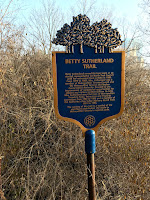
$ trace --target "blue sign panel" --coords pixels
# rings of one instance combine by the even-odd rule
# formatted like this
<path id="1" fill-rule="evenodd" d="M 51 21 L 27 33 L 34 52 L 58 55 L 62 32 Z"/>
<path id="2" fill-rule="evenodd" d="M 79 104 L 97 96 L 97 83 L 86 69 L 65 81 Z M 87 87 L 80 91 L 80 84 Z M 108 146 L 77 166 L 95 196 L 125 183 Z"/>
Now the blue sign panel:
<path id="1" fill-rule="evenodd" d="M 105 52 L 100 54 L 94 52 L 94 48 L 84 46 L 84 53 L 81 54 L 79 50 L 80 46 L 76 44 L 74 53 L 68 54 L 64 52 L 53 52 L 53 73 L 54 85 L 55 107 L 56 113 L 58 117 L 64 120 L 71 121 L 79 125 L 84 133 L 88 128 L 97 131 L 100 124 L 108 120 L 119 116 L 123 112 L 124 100 L 124 65 L 125 55 L 124 51 L 109 53 L 107 48 Z"/>

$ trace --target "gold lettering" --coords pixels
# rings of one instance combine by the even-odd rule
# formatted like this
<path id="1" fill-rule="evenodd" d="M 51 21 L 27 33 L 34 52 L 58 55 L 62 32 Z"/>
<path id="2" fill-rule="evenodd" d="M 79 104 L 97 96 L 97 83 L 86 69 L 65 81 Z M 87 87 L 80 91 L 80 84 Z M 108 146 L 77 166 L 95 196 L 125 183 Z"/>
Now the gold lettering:
<path id="1" fill-rule="evenodd" d="M 79 64 L 81 59 L 65 59 L 65 64 Z"/>
<path id="2" fill-rule="evenodd" d="M 80 63 L 80 60 L 82 59 L 77 59 L 78 63 Z"/>
<path id="3" fill-rule="evenodd" d="M 86 63 L 86 59 L 82 59 L 82 63 Z"/>
<path id="4" fill-rule="evenodd" d="M 109 59 L 110 63 L 113 63 L 115 61 L 113 60 L 115 59 L 111 58 Z"/>
<path id="5" fill-rule="evenodd" d="M 83 64 L 84 69 L 86 69 L 97 68 L 95 64 Z"/>
<path id="6" fill-rule="evenodd" d="M 68 64 L 69 61 L 67 60 L 69 59 L 65 59 L 65 64 Z"/>
<path id="7" fill-rule="evenodd" d="M 89 67 L 92 68 L 96 68 L 95 64 L 98 63 L 113 63 L 114 61 L 114 59 L 112 58 L 100 58 L 96 59 L 81 59 L 83 60 L 79 59 L 65 59 L 65 64 L 79 64 L 80 62 L 84 64 L 92 64 L 94 65 Z"/>
<path id="8" fill-rule="evenodd" d="M 64 97 L 65 97 L 64 102 L 66 104 L 67 108 L 70 112 L 70 113 L 87 112 L 94 112 L 92 111 L 100 112 L 109 111 L 110 109 L 113 105 L 116 100 L 115 98 L 115 94 L 114 89 L 112 84 L 111 86 L 111 82 L 114 81 L 114 72 L 108 71 L 110 72 L 94 72 L 86 73 L 88 72 L 79 73 L 65 73 L 66 83 L 66 87 Z M 85 67 L 93 67 L 93 64 L 84 64 Z M 70 105 L 71 103 L 76 105 Z M 82 104 L 81 106 L 79 105 Z"/>

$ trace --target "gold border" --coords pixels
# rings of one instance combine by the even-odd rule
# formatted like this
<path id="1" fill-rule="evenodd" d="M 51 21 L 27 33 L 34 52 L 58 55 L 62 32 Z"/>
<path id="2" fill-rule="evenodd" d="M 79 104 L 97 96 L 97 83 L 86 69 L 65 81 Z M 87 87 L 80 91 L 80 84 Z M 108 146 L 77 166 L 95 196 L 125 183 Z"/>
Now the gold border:
<path id="1" fill-rule="evenodd" d="M 63 51 L 55 51 L 53 52 L 52 53 L 52 60 L 53 76 L 54 94 L 54 105 L 56 116 L 60 119 L 66 121 L 72 122 L 78 125 L 81 129 L 83 133 L 83 137 L 84 136 L 86 131 L 90 129 L 85 128 L 80 122 L 76 120 L 71 118 L 63 117 L 59 114 L 58 107 L 58 102 L 57 85 L 57 75 L 56 58 L 56 53 L 66 53 Z M 96 127 L 95 127 L 91 129 L 95 131 L 95 133 L 97 133 L 99 126 L 105 122 L 111 119 L 119 117 L 123 112 L 124 108 L 125 89 L 125 51 L 115 51 L 112 53 L 122 53 L 122 63 L 121 80 L 121 105 L 120 112 L 117 114 L 106 118 L 100 121 Z"/>

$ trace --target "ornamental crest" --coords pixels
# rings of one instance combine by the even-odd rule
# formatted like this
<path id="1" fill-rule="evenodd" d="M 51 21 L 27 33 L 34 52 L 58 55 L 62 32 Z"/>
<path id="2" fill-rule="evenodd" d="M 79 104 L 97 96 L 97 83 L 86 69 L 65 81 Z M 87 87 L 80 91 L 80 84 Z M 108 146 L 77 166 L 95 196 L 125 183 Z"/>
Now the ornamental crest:
<path id="1" fill-rule="evenodd" d="M 74 53 L 74 46 L 76 45 L 80 45 L 80 53 L 84 53 L 83 49 L 83 45 L 91 47 L 95 49 L 95 53 L 104 53 L 105 48 L 109 49 L 109 53 L 111 53 L 113 49 L 121 45 L 123 41 L 121 41 L 121 37 L 117 29 L 118 28 L 113 29 L 111 23 L 110 23 L 105 19 L 99 22 L 96 22 L 91 25 L 90 24 L 90 20 L 86 15 L 81 15 L 80 13 L 77 17 L 73 17 L 73 23 L 72 21 L 70 26 L 66 22 L 61 29 L 57 31 L 56 38 L 54 38 L 52 42 L 53 44 L 66 46 L 66 53 Z"/>

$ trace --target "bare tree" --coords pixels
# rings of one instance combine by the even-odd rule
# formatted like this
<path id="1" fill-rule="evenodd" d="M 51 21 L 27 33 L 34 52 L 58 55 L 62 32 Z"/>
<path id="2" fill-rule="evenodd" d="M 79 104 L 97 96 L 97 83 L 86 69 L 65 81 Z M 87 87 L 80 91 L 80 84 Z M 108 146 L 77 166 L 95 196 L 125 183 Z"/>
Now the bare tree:
<path id="1" fill-rule="evenodd" d="M 71 10 L 71 14 L 77 15 L 75 14 L 79 13 L 87 15 L 93 14 L 92 13 L 95 8 L 95 7 L 97 0 L 77 0 L 77 2 L 75 2 L 79 5 L 78 6 L 76 10 L 75 7 L 72 7 Z"/>
<path id="2" fill-rule="evenodd" d="M 6 5 L 1 2 L 0 3 L 1 10 L 0 17 L 0 52 L 2 53 L 6 52 L 4 53 L 9 52 L 9 53 L 13 51 L 17 51 L 17 48 L 22 45 L 22 41 L 16 39 L 22 37 L 23 29 L 24 28 L 19 28 L 16 26 L 14 21 L 15 21 L 16 16 L 18 13 L 18 7 L 15 5 L 13 0 L 9 0 Z"/>
<path id="3" fill-rule="evenodd" d="M 58 29 L 63 19 L 61 12 L 59 8 L 56 4 L 54 0 L 49 0 L 51 1 L 45 0 L 42 1 L 42 6 L 40 10 L 38 9 L 39 10 L 34 9 L 31 15 L 30 20 L 28 23 L 29 27 L 29 34 L 33 40 L 35 46 L 42 49 L 44 53 L 48 53 L 50 54 L 53 48 L 52 44 L 52 40 L 56 34 L 56 32 Z M 32 44 L 32 40 L 30 39 L 31 42 Z"/>
<path id="4" fill-rule="evenodd" d="M 97 20 L 103 20 L 101 19 L 105 18 L 112 22 L 116 17 L 115 12 L 115 8 L 111 8 L 113 7 L 104 3 L 103 2 L 99 8 L 98 3 L 97 5 L 98 0 L 76 0 L 78 1 L 74 3 L 76 4 L 74 5 L 70 8 L 70 18 L 71 18 L 73 14 L 74 16 L 78 15 L 80 12 L 83 16 L 84 14 L 86 15 L 90 18 L 91 22 L 92 23 L 93 23 Z M 78 6 L 76 6 L 77 3 Z"/>
<path id="5" fill-rule="evenodd" d="M 150 45 L 150 1 L 148 0 L 142 0 L 140 4 L 139 5 L 141 9 L 141 17 L 139 19 L 139 26 L 138 24 L 139 31 L 141 34 L 141 41 L 143 45 L 142 51 L 141 52 L 143 57 L 145 57 L 147 63 L 149 64 L 150 62 L 150 49 L 149 51 Z"/>

